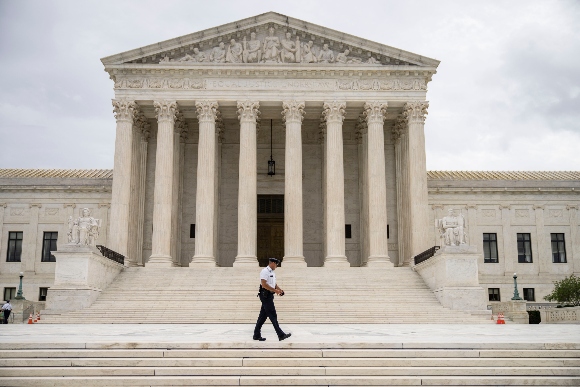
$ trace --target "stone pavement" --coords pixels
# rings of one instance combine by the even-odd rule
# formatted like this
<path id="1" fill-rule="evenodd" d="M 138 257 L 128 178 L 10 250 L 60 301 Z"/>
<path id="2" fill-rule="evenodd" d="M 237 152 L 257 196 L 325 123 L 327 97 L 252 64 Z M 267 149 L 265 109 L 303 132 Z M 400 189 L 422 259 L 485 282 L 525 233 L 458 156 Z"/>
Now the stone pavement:
<path id="1" fill-rule="evenodd" d="M 284 330 L 293 334 L 287 341 L 279 342 L 271 325 L 267 323 L 263 328 L 262 333 L 267 342 L 257 342 L 252 340 L 253 324 L 69 324 L 3 325 L 0 329 L 0 340 L 4 349 L 45 348 L 233 348 L 458 348 L 580 349 L 580 326 L 563 324 L 543 325 L 512 325 L 422 324 L 281 324 Z"/>

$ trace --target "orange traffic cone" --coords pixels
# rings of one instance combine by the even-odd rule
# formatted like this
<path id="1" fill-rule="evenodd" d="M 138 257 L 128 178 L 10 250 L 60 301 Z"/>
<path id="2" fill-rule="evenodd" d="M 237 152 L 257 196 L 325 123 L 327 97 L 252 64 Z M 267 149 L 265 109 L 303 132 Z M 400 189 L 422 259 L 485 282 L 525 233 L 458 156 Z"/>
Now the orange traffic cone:
<path id="1" fill-rule="evenodd" d="M 497 324 L 505 324 L 504 316 L 503 313 L 498 313 L 497 322 Z"/>
<path id="2" fill-rule="evenodd" d="M 28 320 L 28 324 L 33 324 L 32 314 L 31 313 Z"/>
<path id="3" fill-rule="evenodd" d="M 37 320 L 40 321 L 41 320 L 41 316 L 39 312 L 37 314 Z"/>
<path id="4" fill-rule="evenodd" d="M 36 314 L 33 320 L 33 323 L 37 323 L 38 321 L 38 314 Z"/>

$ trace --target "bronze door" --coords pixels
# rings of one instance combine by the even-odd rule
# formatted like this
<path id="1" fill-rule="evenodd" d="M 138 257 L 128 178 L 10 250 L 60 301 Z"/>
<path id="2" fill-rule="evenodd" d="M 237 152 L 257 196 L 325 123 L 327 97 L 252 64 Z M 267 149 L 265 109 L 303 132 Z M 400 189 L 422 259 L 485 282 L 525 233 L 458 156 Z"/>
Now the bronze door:
<path id="1" fill-rule="evenodd" d="M 283 214 L 284 208 L 283 199 L 283 195 L 258 195 L 258 210 L 257 245 L 257 256 L 261 266 L 267 266 L 267 258 L 275 258 L 282 259 L 284 255 L 284 221 Z"/>

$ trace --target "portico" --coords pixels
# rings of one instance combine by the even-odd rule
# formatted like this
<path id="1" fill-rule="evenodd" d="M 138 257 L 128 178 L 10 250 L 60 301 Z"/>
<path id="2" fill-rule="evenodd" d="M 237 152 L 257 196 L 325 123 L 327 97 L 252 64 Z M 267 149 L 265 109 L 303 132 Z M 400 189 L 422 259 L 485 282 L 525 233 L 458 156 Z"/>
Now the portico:
<path id="1" fill-rule="evenodd" d="M 243 28 L 233 24 L 168 41 L 102 59 L 115 84 L 115 108 L 117 132 L 111 215 L 111 248 L 126 256 L 128 265 L 155 267 L 257 266 L 257 241 L 258 195 L 284 195 L 284 267 L 322 266 L 329 267 L 373 266 L 386 268 L 408 264 L 412 256 L 429 247 L 428 239 L 421 236 L 428 227 L 427 194 L 423 124 L 427 111 L 426 86 L 437 69 L 438 61 L 371 42 L 361 45 L 361 39 L 312 25 L 307 31 L 296 21 L 284 24 L 279 14 L 269 13 L 244 21 Z M 275 177 L 265 174 L 271 141 L 277 168 Z M 272 135 L 262 127 L 272 119 Z M 260 56 L 250 50 L 259 46 Z"/>

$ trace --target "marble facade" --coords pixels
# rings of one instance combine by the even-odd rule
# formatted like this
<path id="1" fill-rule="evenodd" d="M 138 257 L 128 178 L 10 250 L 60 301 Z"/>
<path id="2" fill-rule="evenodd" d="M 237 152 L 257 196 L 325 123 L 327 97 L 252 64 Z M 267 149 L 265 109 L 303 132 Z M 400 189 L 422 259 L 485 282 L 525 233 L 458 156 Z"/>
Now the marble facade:
<path id="1" fill-rule="evenodd" d="M 468 239 L 480 255 L 479 278 L 482 288 L 502 288 L 502 298 L 508 294 L 512 273 L 517 270 L 522 286 L 536 287 L 536 301 L 549 291 L 552 280 L 580 271 L 580 235 L 577 212 L 580 203 L 578 178 L 555 174 L 537 177 L 505 176 L 427 172 L 424 128 L 428 105 L 425 94 L 439 61 L 274 13 L 269 13 L 105 58 L 102 62 L 114 83 L 113 109 L 116 120 L 114 180 L 110 171 L 35 172 L 0 170 L 0 253 L 6 251 L 8 231 L 24 231 L 22 262 L 0 261 L 0 280 L 11 285 L 17 272 L 25 271 L 27 291 L 35 295 L 40 287 L 50 287 L 54 281 L 54 263 L 39 261 L 43 231 L 58 231 L 58 244 L 66 244 L 69 216 L 78 217 L 82 208 L 89 208 L 102 223 L 98 242 L 126 256 L 126 266 L 162 267 L 257 266 L 257 195 L 284 195 L 284 262 L 285 266 L 374 267 L 410 266 L 414 255 L 440 243 L 440 235 L 434 224 L 449 209 L 460 209 L 466 222 Z M 532 264 L 518 264 L 515 235 L 520 229 L 532 232 L 536 257 Z M 498 232 L 500 264 L 483 263 L 481 236 L 482 232 Z M 568 259 L 566 264 L 551 264 L 549 232 L 565 233 Z M 276 164 L 276 175 L 266 175 L 271 143 Z M 346 238 L 345 225 L 350 225 L 351 237 Z M 189 236 L 195 224 L 195 239 Z"/>

